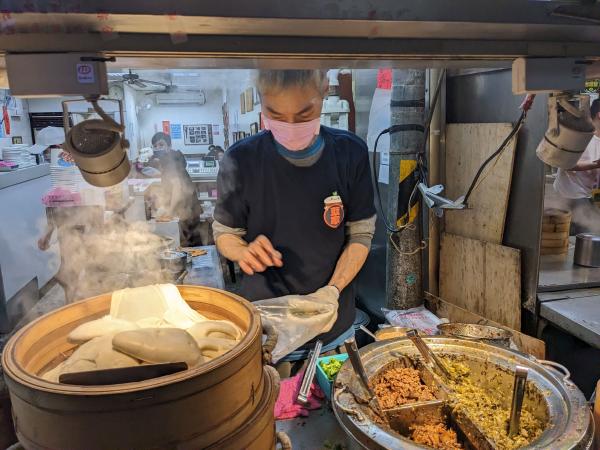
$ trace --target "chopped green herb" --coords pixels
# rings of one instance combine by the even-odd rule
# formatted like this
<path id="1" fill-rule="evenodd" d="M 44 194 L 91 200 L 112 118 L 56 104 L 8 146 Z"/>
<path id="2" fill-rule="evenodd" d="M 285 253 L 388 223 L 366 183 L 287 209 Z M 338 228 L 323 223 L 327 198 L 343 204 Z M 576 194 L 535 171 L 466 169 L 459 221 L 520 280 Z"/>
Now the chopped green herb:
<path id="1" fill-rule="evenodd" d="M 330 358 L 328 361 L 324 360 L 320 362 L 321 367 L 327 376 L 330 381 L 332 381 L 341 368 L 343 364 L 342 362 L 334 358 Z"/>

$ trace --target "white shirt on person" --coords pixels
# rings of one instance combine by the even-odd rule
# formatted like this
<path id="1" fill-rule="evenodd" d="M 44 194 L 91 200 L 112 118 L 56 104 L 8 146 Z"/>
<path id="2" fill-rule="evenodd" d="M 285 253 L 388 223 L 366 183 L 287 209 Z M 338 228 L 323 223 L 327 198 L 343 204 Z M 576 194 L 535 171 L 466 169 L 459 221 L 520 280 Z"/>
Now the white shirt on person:
<path id="1" fill-rule="evenodd" d="M 557 175 L 554 184 L 554 188 L 558 194 L 565 198 L 575 199 L 584 198 L 590 198 L 592 194 L 592 190 L 598 188 L 600 179 L 600 169 L 594 169 L 586 171 L 573 171 L 558 169 Z M 591 139 L 581 157 L 579 162 L 592 162 L 600 159 L 600 138 L 594 135 Z"/>

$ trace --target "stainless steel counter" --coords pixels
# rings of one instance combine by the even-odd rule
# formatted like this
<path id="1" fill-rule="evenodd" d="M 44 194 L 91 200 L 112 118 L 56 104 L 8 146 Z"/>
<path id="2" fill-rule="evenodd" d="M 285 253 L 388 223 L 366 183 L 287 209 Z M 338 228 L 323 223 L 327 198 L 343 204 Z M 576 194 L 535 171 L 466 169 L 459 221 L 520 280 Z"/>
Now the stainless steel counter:
<path id="1" fill-rule="evenodd" d="M 584 288 L 600 287 L 600 268 L 592 268 L 580 266 L 573 264 L 575 237 L 571 237 L 567 255 L 542 255 L 540 258 L 540 266 L 538 286 L 538 292 L 546 292 Z"/>
<path id="2" fill-rule="evenodd" d="M 540 306 L 540 316 L 590 345 L 596 348 L 600 348 L 600 288 L 594 289 L 581 289 L 539 294 Z"/>
<path id="3" fill-rule="evenodd" d="M 6 188 L 38 178 L 49 175 L 50 171 L 50 164 L 42 164 L 22 169 L 18 169 L 10 172 L 0 172 L 0 189 Z"/>
<path id="4" fill-rule="evenodd" d="M 188 273 L 183 280 L 181 284 L 198 285 L 220 289 L 224 289 L 224 281 L 222 268 L 216 246 L 203 246 L 194 248 L 207 250 L 207 255 L 199 256 L 192 258 L 192 263 L 187 266 Z"/>

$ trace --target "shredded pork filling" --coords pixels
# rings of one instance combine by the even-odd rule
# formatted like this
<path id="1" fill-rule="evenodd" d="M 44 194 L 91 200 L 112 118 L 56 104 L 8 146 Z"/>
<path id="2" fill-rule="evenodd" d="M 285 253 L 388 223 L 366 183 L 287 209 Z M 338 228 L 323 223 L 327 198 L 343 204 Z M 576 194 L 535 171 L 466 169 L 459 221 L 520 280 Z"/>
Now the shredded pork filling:
<path id="1" fill-rule="evenodd" d="M 433 400 L 436 398 L 431 389 L 421 381 L 419 372 L 415 369 L 411 368 L 392 368 L 376 376 L 373 382 L 375 392 L 379 399 L 381 406 L 385 409 L 394 408 L 409 403 Z"/>
<path id="2" fill-rule="evenodd" d="M 462 445 L 457 442 L 457 435 L 455 431 L 441 423 L 433 423 L 429 424 L 414 425 L 409 427 L 411 433 L 410 437 L 415 443 L 428 446 L 440 450 L 461 450 L 463 449 Z"/>

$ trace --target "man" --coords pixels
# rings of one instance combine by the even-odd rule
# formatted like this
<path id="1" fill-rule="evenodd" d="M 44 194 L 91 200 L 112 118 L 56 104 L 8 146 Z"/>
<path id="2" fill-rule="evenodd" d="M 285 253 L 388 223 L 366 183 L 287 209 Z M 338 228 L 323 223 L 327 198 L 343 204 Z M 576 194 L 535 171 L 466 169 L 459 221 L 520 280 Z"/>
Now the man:
<path id="1" fill-rule="evenodd" d="M 179 218 L 180 242 L 181 246 L 198 246 L 202 244 L 200 216 L 203 210 L 197 195 L 195 185 L 186 169 L 187 163 L 183 154 L 179 151 L 172 149 L 170 135 L 159 131 L 151 138 L 154 151 L 154 156 L 148 163 L 159 171 L 161 178 L 160 186 L 148 187 L 147 202 L 152 204 L 158 215 L 172 216 Z"/>
<path id="2" fill-rule="evenodd" d="M 562 196 L 571 199 L 591 198 L 593 189 L 598 189 L 600 177 L 600 99 L 597 99 L 592 102 L 590 109 L 592 121 L 595 131 L 590 141 L 577 164 L 569 170 L 558 169 L 557 175 L 554 185 L 555 190 Z"/>
<path id="3" fill-rule="evenodd" d="M 266 130 L 240 141 L 229 149 L 221 163 L 218 179 L 218 199 L 214 215 L 213 231 L 218 249 L 228 259 L 237 262 L 245 275 L 241 287 L 241 295 L 252 301 L 274 298 L 291 294 L 312 294 L 312 298 L 337 299 L 339 303 L 337 319 L 329 331 L 319 336 L 324 343 L 323 351 L 332 350 L 353 334 L 355 291 L 352 282 L 366 260 L 374 231 L 376 214 L 366 144 L 352 133 L 320 126 L 321 107 L 328 87 L 325 73 L 318 70 L 288 70 L 284 71 L 260 71 L 258 78 L 258 87 Z"/>

